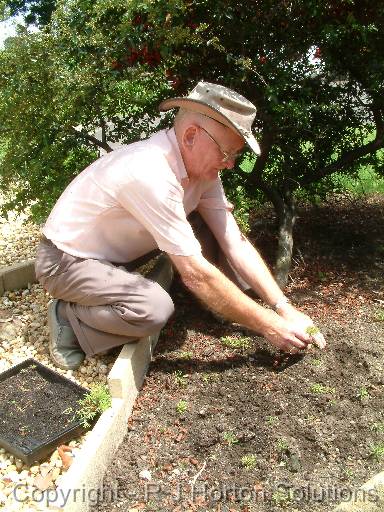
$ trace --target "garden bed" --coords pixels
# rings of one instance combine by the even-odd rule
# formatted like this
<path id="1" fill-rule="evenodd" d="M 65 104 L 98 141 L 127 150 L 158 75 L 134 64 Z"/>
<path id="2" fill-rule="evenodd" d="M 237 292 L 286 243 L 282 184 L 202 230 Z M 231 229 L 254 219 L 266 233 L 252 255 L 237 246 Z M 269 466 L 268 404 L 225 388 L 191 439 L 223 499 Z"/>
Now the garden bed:
<path id="1" fill-rule="evenodd" d="M 303 357 L 283 357 L 258 337 L 233 324 L 221 324 L 207 311 L 177 282 L 173 288 L 172 295 L 176 304 L 176 314 L 161 335 L 154 360 L 129 424 L 129 431 L 108 473 L 96 508 L 99 512 L 113 510 L 180 511 L 197 510 L 260 512 L 284 509 L 295 511 L 331 511 L 338 502 L 350 499 L 361 484 L 384 467 L 384 386 L 383 367 L 384 311 L 383 278 L 384 272 L 383 197 L 353 203 L 338 201 L 327 207 L 302 208 L 296 236 L 295 264 L 288 289 L 293 301 L 314 318 L 328 340 L 328 348 L 322 352 L 314 348 Z M 264 220 L 257 222 L 253 236 L 266 255 L 271 254 L 274 240 L 269 234 L 273 217 L 266 210 Z M 375 500 L 372 492 L 365 499 Z"/>

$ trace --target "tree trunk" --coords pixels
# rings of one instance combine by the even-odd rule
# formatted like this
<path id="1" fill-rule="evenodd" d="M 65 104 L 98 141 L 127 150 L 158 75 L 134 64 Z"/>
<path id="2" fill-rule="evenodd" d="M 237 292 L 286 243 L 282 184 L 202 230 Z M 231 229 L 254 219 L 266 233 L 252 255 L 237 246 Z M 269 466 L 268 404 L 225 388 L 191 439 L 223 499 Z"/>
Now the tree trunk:
<path id="1" fill-rule="evenodd" d="M 293 247 L 293 229 L 296 218 L 295 202 L 292 193 L 287 193 L 278 201 L 274 201 L 274 205 L 278 219 L 278 244 L 276 258 L 275 273 L 275 278 L 280 287 L 284 288 L 288 281 L 289 272 L 291 268 Z"/>

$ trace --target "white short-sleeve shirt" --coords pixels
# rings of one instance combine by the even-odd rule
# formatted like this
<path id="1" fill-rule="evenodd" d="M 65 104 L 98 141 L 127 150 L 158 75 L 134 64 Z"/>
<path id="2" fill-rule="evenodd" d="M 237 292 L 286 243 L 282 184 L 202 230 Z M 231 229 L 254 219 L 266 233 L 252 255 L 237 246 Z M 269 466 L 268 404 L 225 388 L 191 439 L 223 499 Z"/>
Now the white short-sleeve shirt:
<path id="1" fill-rule="evenodd" d="M 101 157 L 89 166 L 72 181 L 60 197 L 48 218 L 43 230 L 44 235 L 63 251 L 82 258 L 104 259 L 116 263 L 130 262 L 156 248 L 171 254 L 188 256 L 200 254 L 201 248 L 187 219 L 189 213 L 198 208 L 229 211 L 231 207 L 225 196 L 220 179 L 189 182 L 174 131 L 174 129 L 159 131 L 150 138 L 121 148 Z"/>

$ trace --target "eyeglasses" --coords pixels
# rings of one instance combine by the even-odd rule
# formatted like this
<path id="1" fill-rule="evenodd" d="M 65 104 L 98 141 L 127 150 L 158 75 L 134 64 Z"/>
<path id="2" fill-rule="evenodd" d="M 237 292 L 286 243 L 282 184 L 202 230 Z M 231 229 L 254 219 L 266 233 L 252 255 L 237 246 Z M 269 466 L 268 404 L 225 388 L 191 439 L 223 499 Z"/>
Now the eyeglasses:
<path id="1" fill-rule="evenodd" d="M 215 139 L 206 129 L 199 125 L 199 126 L 208 136 L 218 147 L 223 155 L 224 155 L 221 162 L 226 163 L 231 160 L 235 160 L 240 157 L 243 153 L 243 151 L 235 152 L 228 152 L 224 150 L 221 146 Z"/>

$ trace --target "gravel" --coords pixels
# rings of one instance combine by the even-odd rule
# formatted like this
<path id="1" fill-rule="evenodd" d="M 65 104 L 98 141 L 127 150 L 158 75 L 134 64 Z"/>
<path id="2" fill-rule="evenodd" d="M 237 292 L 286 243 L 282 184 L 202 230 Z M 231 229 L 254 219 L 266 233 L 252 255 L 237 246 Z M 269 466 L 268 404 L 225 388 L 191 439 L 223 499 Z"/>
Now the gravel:
<path id="1" fill-rule="evenodd" d="M 7 292 L 0 298 L 0 372 L 28 358 L 32 357 L 70 379 L 88 388 L 93 383 L 106 383 L 108 374 L 114 362 L 114 356 L 108 355 L 87 358 L 81 367 L 75 371 L 64 371 L 54 366 L 51 362 L 48 349 L 47 304 L 50 298 L 39 284 L 34 284 L 25 289 Z M 0 507 L 7 511 L 22 510 L 45 510 L 43 501 L 39 502 L 43 494 L 41 481 L 48 478 L 51 487 L 56 487 L 65 471 L 62 458 L 56 449 L 49 459 L 29 467 L 0 447 Z M 32 222 L 28 221 L 28 211 L 22 215 L 10 214 L 8 219 L 0 217 L 0 267 L 34 258 L 40 234 L 40 227 Z M 72 450 L 66 454 L 70 457 L 76 457 L 86 436 L 83 436 L 68 443 Z"/>

